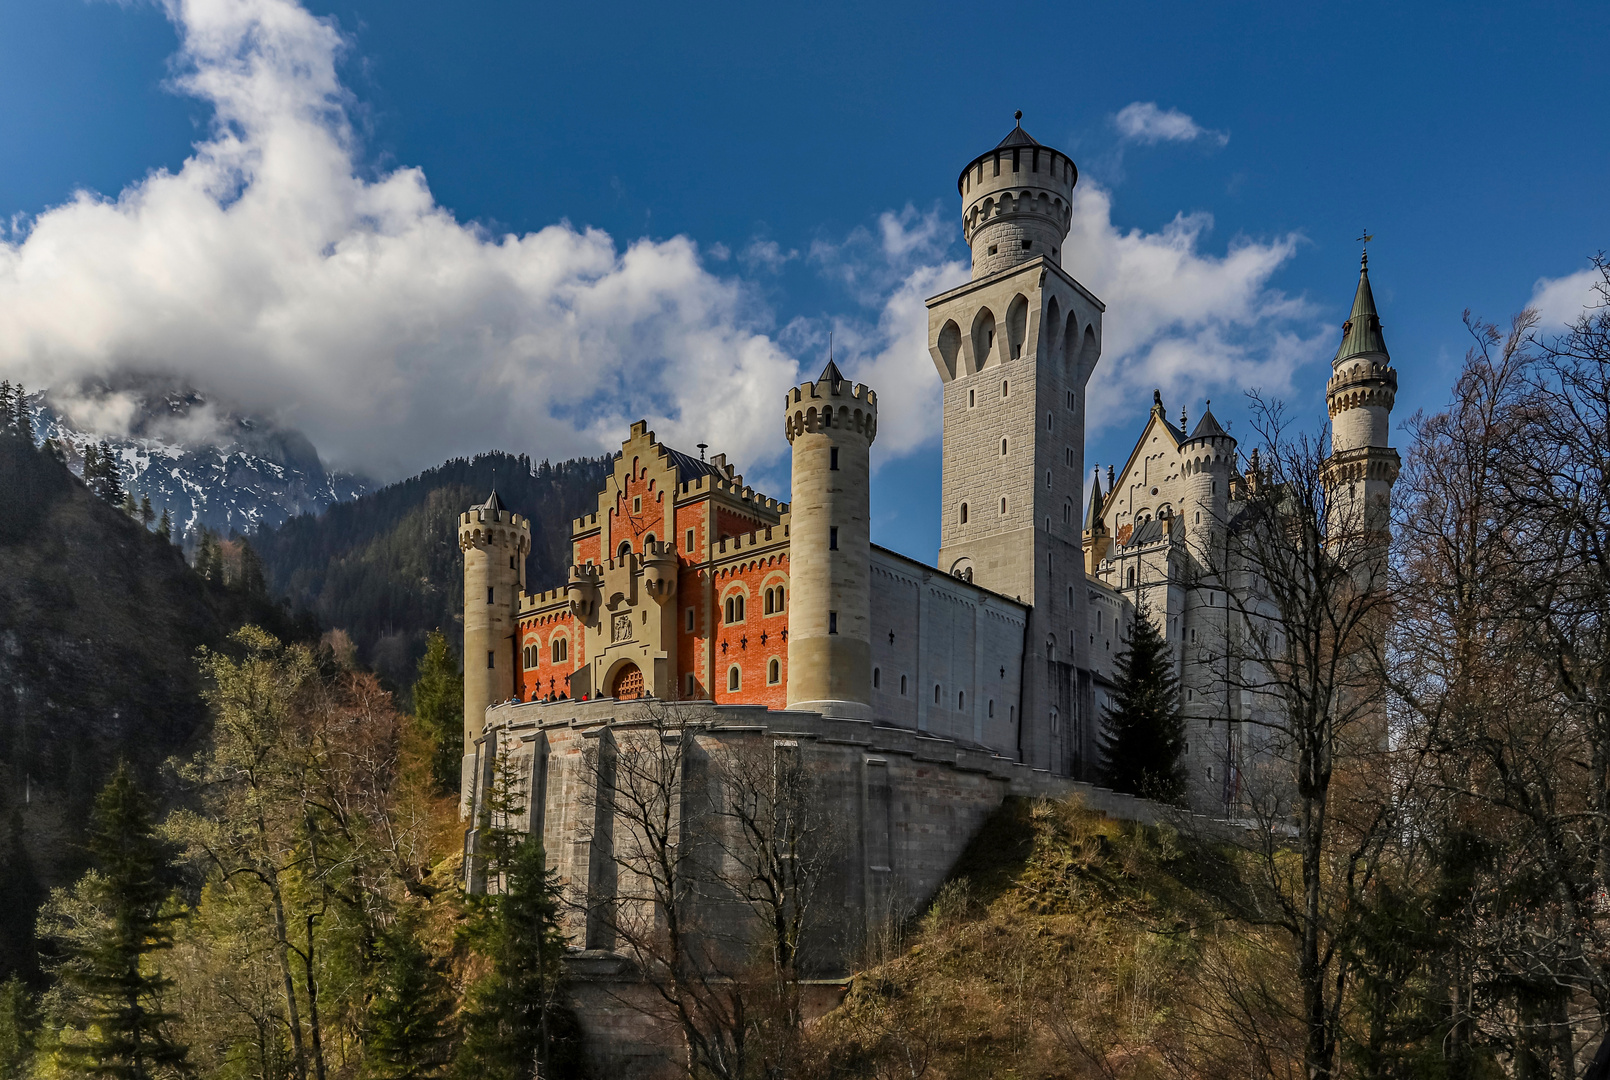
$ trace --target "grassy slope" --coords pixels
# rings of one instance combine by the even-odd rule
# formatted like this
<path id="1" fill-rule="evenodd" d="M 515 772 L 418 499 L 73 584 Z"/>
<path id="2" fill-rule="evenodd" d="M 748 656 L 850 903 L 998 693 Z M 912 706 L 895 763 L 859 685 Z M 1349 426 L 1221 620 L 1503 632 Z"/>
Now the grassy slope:
<path id="1" fill-rule="evenodd" d="M 1241 1048 L 1211 1036 L 1220 1019 L 1198 1005 L 1226 959 L 1244 960 L 1257 944 L 1244 933 L 1228 950 L 1203 877 L 1216 872 L 1216 855 L 1168 829 L 1148 829 L 1107 820 L 1073 804 L 1036 803 L 1010 799 L 975 838 L 921 924 L 854 979 L 840 1008 L 815 1025 L 818 1075 L 842 1077 L 924 1076 L 934 1080 L 1232 1075 L 1246 1066 Z"/>

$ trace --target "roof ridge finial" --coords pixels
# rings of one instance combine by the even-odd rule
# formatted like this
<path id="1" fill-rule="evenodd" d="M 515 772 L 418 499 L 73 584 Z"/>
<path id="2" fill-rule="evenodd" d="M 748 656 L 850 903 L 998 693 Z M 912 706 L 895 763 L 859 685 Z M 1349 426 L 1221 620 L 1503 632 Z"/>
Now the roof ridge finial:
<path id="1" fill-rule="evenodd" d="M 1014 117 L 1018 127 L 1021 127 L 1021 121 L 1023 114 L 1022 110 L 1015 110 Z"/>
<path id="2" fill-rule="evenodd" d="M 1363 245 L 1361 248 L 1361 274 L 1367 273 L 1368 258 L 1367 245 L 1374 237 L 1365 230 L 1361 230 L 1361 235 L 1356 239 Z"/>

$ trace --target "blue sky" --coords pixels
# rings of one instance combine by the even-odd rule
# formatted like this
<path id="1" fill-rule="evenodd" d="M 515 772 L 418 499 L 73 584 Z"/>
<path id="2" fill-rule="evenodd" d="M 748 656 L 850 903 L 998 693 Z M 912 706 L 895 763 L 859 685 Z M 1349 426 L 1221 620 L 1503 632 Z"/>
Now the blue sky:
<path id="1" fill-rule="evenodd" d="M 1025 129 L 1078 161 L 1085 200 L 1065 261 L 1108 302 L 1108 347 L 1095 383 L 1087 461 L 1121 459 L 1158 384 L 1172 415 L 1211 396 L 1222 419 L 1235 420 L 1247 385 L 1269 388 L 1317 419 L 1326 362 L 1353 291 L 1360 229 L 1372 231 L 1372 279 L 1402 383 L 1397 419 L 1440 403 L 1466 345 L 1461 310 L 1501 320 L 1533 299 L 1567 312 L 1588 255 L 1610 245 L 1610 137 L 1603 114 L 1602 5 L 683 5 L 175 0 L 170 6 L 47 0 L 0 7 L 0 215 L 12 223 L 0 249 L 0 370 L 39 386 L 129 367 L 168 370 L 305 427 L 329 459 L 388 477 L 492 445 L 556 456 L 599 450 L 641 414 L 672 440 L 728 448 L 754 481 L 783 494 L 787 468 L 774 402 L 800 370 L 815 374 L 831 329 L 847 371 L 875 382 L 891 413 L 880 438 L 875 539 L 928 558 L 937 540 L 937 385 L 913 327 L 923 297 L 964 274 L 954 176 L 1025 113 Z M 104 399 L 83 405 L 110 428 L 119 411 Z"/>

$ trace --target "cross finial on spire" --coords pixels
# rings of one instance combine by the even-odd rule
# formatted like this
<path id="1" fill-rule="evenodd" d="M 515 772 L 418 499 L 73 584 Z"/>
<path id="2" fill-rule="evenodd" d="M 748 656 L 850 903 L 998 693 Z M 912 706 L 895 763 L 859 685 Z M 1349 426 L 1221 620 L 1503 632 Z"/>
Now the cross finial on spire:
<path id="1" fill-rule="evenodd" d="M 1362 230 L 1360 237 L 1356 238 L 1362 245 L 1367 245 L 1373 238 L 1373 234 L 1369 234 L 1366 230 Z M 1367 269 L 1367 246 L 1363 246 L 1361 252 L 1361 270 Z"/>
<path id="2" fill-rule="evenodd" d="M 1182 402 L 1180 418 L 1180 427 L 1182 432 L 1186 430 L 1188 426 L 1187 412 L 1185 404 Z"/>

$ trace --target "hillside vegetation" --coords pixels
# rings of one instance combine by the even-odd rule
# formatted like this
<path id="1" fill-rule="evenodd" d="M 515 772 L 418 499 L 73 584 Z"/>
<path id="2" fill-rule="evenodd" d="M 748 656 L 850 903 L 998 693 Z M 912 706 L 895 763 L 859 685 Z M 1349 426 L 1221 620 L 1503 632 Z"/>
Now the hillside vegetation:
<path id="1" fill-rule="evenodd" d="M 320 516 L 305 515 L 254 536 L 273 594 L 285 597 L 294 607 L 312 612 L 323 626 L 347 631 L 356 646 L 359 662 L 379 673 L 392 688 L 405 689 L 424 650 L 427 632 L 440 627 L 455 642 L 460 639 L 462 612 L 462 559 L 456 540 L 457 517 L 496 487 L 505 504 L 532 520 L 532 550 L 527 562 L 527 581 L 533 590 L 562 583 L 569 563 L 570 520 L 595 508 L 609 457 L 532 465 L 530 458 L 494 452 L 467 459 L 456 459 L 351 502 L 333 505 Z"/>
<path id="2" fill-rule="evenodd" d="M 92 801 L 121 758 L 151 781 L 164 758 L 193 747 L 208 725 L 195 656 L 200 646 L 217 646 L 241 622 L 256 621 L 297 637 L 289 618 L 262 598 L 206 581 L 186 564 L 180 549 L 97 497 L 56 458 L 23 438 L 0 434 L 0 652 L 0 875 L 0 971 L 33 971 L 32 914 L 44 888 L 76 878 L 87 862 L 79 843 Z"/>
<path id="3" fill-rule="evenodd" d="M 1057 803 L 1010 799 L 976 836 L 926 913 L 905 934 L 894 934 L 852 980 L 840 1007 L 813 1025 L 811 1074 L 839 1078 L 927 1077 L 936 1080 L 1257 1075 L 1270 1065 L 1296 1066 L 1283 1037 L 1292 1033 L 1281 1012 L 1293 1002 L 1243 997 L 1244 1008 L 1226 1008 L 1229 987 L 1273 984 L 1279 964 L 1255 930 L 1239 923 L 1230 934 L 1208 882 L 1221 875 L 1223 852 L 1173 830 L 1110 821 L 1073 801 Z"/>

